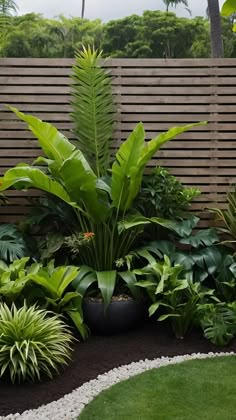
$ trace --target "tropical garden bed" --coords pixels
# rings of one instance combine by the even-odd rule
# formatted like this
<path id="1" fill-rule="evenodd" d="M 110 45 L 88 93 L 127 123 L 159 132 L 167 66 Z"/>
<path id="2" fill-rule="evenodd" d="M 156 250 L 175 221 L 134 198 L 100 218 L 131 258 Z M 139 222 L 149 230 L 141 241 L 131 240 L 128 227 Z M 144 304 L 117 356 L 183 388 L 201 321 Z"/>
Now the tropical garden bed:
<path id="1" fill-rule="evenodd" d="M 112 157 L 112 143 L 115 115 L 110 76 L 101 65 L 101 54 L 89 48 L 78 53 L 73 71 L 72 116 L 76 140 L 73 144 L 53 126 L 31 115 L 27 115 L 14 108 L 10 108 L 28 127 L 37 139 L 43 153 L 31 165 L 22 163 L 6 171 L 0 182 L 0 189 L 3 193 L 9 189 L 26 190 L 33 188 L 44 192 L 44 196 L 37 200 L 30 215 L 21 226 L 9 225 L 0 226 L 0 416 L 32 409 L 59 399 L 100 374 L 122 365 L 141 360 L 183 354 L 216 352 L 219 347 L 228 351 L 236 351 L 236 265 L 235 248 L 236 192 L 228 193 L 228 210 L 209 209 L 220 223 L 218 227 L 198 230 L 199 217 L 190 211 L 191 202 L 201 193 L 197 188 L 185 188 L 167 169 L 156 167 L 149 175 L 145 170 L 149 162 L 163 144 L 195 126 L 206 125 L 207 121 L 171 128 L 147 143 L 143 124 L 139 123 Z"/>
<path id="2" fill-rule="evenodd" d="M 61 370 L 60 375 L 51 380 L 45 378 L 42 382 L 33 384 L 28 383 L 12 385 L 9 381 L 5 380 L 0 383 L 1 400 L 0 401 L 0 411 L 1 415 L 7 415 L 16 412 L 20 413 L 26 410 L 36 408 L 44 404 L 47 404 L 64 396 L 91 379 L 95 379 L 99 375 L 108 371 L 113 368 L 141 360 L 157 358 L 163 356 L 172 356 L 196 353 L 203 353 L 224 351 L 229 352 L 236 352 L 236 343 L 234 339 L 227 347 L 219 348 L 203 338 L 200 331 L 196 331 L 186 336 L 184 340 L 179 340 L 174 337 L 170 329 L 166 328 L 163 324 L 158 324 L 154 321 L 148 321 L 131 331 L 111 336 L 92 336 L 84 343 L 76 343 L 72 361 L 65 370 Z"/>

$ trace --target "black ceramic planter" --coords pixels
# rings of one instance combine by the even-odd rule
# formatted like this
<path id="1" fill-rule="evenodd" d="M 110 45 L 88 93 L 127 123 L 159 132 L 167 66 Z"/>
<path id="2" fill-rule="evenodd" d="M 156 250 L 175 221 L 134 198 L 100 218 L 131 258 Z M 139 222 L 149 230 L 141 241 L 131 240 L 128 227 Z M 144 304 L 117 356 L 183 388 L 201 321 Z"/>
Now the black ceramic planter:
<path id="1" fill-rule="evenodd" d="M 85 300 L 83 308 L 84 310 L 84 318 L 85 322 L 93 332 L 106 335 L 109 335 L 125 331 L 133 328 L 139 325 L 142 320 L 147 317 L 147 307 L 144 303 L 138 302 L 132 299 L 128 299 L 130 300 L 116 301 L 111 302 L 105 312 L 104 309 L 104 303 L 96 301 Z"/>

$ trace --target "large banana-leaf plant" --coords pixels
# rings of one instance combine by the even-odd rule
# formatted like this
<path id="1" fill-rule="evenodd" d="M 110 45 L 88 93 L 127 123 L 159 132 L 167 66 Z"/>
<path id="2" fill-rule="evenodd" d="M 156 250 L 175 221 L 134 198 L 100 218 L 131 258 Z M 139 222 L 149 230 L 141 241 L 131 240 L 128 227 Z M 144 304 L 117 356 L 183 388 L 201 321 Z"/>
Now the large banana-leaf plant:
<path id="1" fill-rule="evenodd" d="M 68 204 L 73 208 L 78 220 L 78 232 L 92 232 L 94 236 L 88 247 L 80 252 L 80 262 L 92 267 L 99 272 L 110 271 L 110 293 L 106 293 L 105 287 L 101 288 L 102 295 L 106 303 L 109 303 L 110 297 L 114 290 L 117 277 L 113 275 L 115 261 L 128 253 L 133 247 L 135 240 L 142 230 L 145 224 L 154 223 L 159 224 L 173 230 L 177 228 L 176 222 L 158 218 L 146 218 L 132 210 L 132 204 L 139 190 L 145 166 L 163 144 L 182 133 L 201 123 L 192 124 L 181 127 L 175 127 L 157 136 L 149 142 L 145 142 L 145 131 L 143 126 L 140 122 L 126 140 L 117 151 L 111 170 L 111 175 L 101 178 L 96 175 L 82 153 L 64 136 L 60 133 L 50 124 L 30 115 L 26 115 L 15 108 L 9 108 L 23 121 L 27 123 L 29 128 L 37 138 L 45 156 L 37 159 L 32 165 L 22 163 L 7 171 L 1 181 L 1 192 L 13 186 L 18 189 L 36 188 L 56 196 Z"/>

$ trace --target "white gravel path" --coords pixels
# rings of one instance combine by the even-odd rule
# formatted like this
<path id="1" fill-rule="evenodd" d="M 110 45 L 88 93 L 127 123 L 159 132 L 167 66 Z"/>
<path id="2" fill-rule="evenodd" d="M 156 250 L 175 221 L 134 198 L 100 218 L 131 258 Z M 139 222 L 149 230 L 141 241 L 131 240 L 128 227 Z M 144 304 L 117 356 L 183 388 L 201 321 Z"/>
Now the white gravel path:
<path id="1" fill-rule="evenodd" d="M 75 420 L 79 415 L 85 406 L 96 396 L 102 391 L 119 382 L 141 373 L 147 370 L 160 367 L 183 362 L 187 360 L 198 359 L 203 359 L 211 357 L 236 355 L 236 353 L 231 352 L 225 353 L 221 352 L 219 353 L 211 353 L 205 354 L 199 353 L 181 356 L 169 357 L 163 357 L 152 360 L 147 359 L 136 362 L 113 369 L 106 373 L 98 376 L 97 378 L 86 383 L 69 394 L 58 400 L 42 406 L 37 409 L 25 411 L 21 414 L 17 413 L 6 416 L 0 416 L 0 420 Z"/>

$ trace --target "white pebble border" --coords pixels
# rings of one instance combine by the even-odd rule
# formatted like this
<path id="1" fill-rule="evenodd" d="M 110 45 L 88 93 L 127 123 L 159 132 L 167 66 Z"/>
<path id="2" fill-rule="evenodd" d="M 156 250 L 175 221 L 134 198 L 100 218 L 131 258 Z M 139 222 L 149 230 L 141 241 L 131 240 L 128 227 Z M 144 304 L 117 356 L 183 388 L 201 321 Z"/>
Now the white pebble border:
<path id="1" fill-rule="evenodd" d="M 229 356 L 236 355 L 234 352 L 223 352 L 215 353 L 211 352 L 206 354 L 200 353 L 195 353 L 186 355 L 171 357 L 163 357 L 152 360 L 147 359 L 136 362 L 113 369 L 108 372 L 98 376 L 97 378 L 86 383 L 69 394 L 58 400 L 42 406 L 37 409 L 24 411 L 22 414 L 16 413 L 5 416 L 1 416 L 0 420 L 75 420 L 87 404 L 93 400 L 98 394 L 115 384 L 148 370 L 172 364 L 175 364 L 194 359 L 202 359 L 223 356 Z"/>

